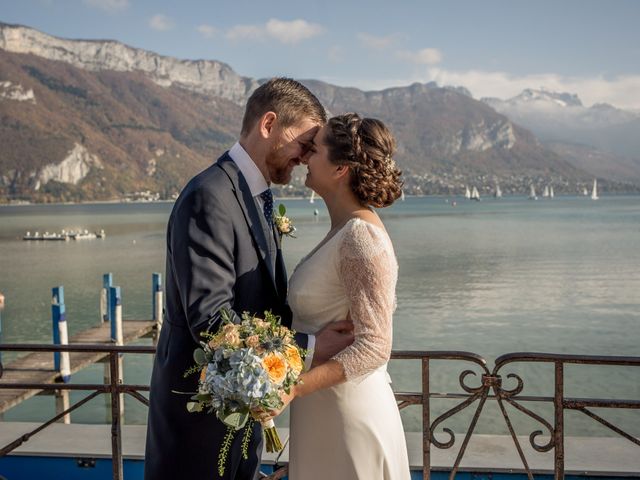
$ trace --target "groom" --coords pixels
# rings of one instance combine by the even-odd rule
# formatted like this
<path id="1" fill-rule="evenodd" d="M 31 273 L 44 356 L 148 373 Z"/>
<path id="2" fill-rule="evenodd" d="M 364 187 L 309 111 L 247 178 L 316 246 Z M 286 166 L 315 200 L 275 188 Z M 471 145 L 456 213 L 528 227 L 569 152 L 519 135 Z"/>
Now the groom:
<path id="1" fill-rule="evenodd" d="M 151 381 L 145 464 L 145 480 L 206 479 L 252 480 L 258 478 L 262 447 L 261 425 L 254 421 L 248 460 L 243 459 L 241 446 L 244 430 L 237 431 L 227 459 L 224 477 L 218 475 L 217 462 L 226 428 L 212 413 L 187 413 L 186 404 L 190 396 L 173 392 L 196 392 L 198 376 L 183 377 L 184 372 L 194 364 L 193 353 L 204 331 L 217 331 L 220 325 L 219 309 L 224 306 L 231 311 L 235 322 L 244 310 L 256 315 L 268 310 L 281 317 L 284 325 L 291 327 L 291 312 L 286 302 L 287 278 L 279 238 L 272 221 L 273 201 L 269 183 L 285 184 L 290 181 L 293 168 L 301 163 L 317 130 L 327 121 L 324 108 L 307 88 L 292 79 L 275 78 L 256 89 L 247 102 L 239 141 L 214 164 L 191 180 L 176 201 L 168 223 L 166 269 L 166 314 L 158 343 Z M 343 321 L 330 324 L 314 336 L 296 335 L 299 346 L 313 351 L 313 365 L 322 363 L 353 341 L 350 322 Z"/>

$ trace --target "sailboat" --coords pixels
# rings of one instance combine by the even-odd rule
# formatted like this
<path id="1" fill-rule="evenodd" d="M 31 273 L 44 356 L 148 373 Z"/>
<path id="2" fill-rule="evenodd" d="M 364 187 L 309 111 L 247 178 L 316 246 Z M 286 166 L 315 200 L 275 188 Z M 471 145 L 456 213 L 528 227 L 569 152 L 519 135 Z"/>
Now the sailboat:
<path id="1" fill-rule="evenodd" d="M 549 196 L 550 198 L 554 198 L 554 191 L 553 186 L 550 186 L 549 189 Z"/>
<path id="2" fill-rule="evenodd" d="M 468 187 L 465 187 L 465 198 L 467 199 L 471 199 L 471 193 Z"/>
<path id="3" fill-rule="evenodd" d="M 594 179 L 592 191 L 591 195 L 591 199 L 593 200 L 597 200 L 599 199 L 597 191 L 597 179 Z"/>
<path id="4" fill-rule="evenodd" d="M 537 200 L 538 198 L 536 194 L 535 189 L 533 185 L 533 183 L 530 187 L 530 193 L 528 198 L 531 200 Z"/>
<path id="5" fill-rule="evenodd" d="M 500 188 L 499 184 L 496 184 L 496 187 L 494 195 L 495 198 L 501 198 L 502 196 L 502 192 Z"/>
<path id="6" fill-rule="evenodd" d="M 401 201 L 405 201 L 405 194 L 403 190 L 401 191 L 401 195 L 400 199 Z"/>
<path id="7" fill-rule="evenodd" d="M 474 186 L 472 190 L 471 196 L 470 198 L 477 201 L 480 201 L 480 196 L 478 191 L 476 187 Z"/>
<path id="8" fill-rule="evenodd" d="M 544 198 L 548 198 L 550 196 L 549 189 L 548 185 L 546 186 L 545 187 L 542 196 Z"/>
<path id="9" fill-rule="evenodd" d="M 309 199 L 309 203 L 312 204 L 314 203 L 315 199 L 315 191 L 312 191 L 311 197 Z"/>
<path id="10" fill-rule="evenodd" d="M 583 195 L 586 196 L 588 195 L 588 192 L 586 187 L 583 187 Z"/>

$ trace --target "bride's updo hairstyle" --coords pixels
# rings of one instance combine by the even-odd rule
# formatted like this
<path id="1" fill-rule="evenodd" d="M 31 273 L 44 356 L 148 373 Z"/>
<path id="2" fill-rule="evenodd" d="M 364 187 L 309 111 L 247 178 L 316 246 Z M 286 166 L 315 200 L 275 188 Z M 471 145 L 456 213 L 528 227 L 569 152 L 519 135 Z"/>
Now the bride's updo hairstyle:
<path id="1" fill-rule="evenodd" d="M 328 133 L 325 139 L 328 149 L 330 161 L 337 165 L 348 165 L 351 170 L 351 188 L 363 205 L 379 208 L 388 206 L 401 196 L 403 183 L 400 179 L 401 171 L 397 168 L 392 156 L 395 150 L 396 144 L 393 135 L 381 121 L 371 118 L 361 118 L 358 114 L 348 113 L 331 118 L 328 123 Z"/>

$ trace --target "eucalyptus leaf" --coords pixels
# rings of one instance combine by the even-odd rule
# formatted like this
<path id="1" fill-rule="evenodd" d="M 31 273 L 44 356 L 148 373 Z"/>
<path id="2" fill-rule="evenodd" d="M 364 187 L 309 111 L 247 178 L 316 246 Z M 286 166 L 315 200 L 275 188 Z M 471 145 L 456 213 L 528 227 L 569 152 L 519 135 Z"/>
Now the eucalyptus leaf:
<path id="1" fill-rule="evenodd" d="M 204 393 L 200 394 L 197 394 L 195 399 L 201 402 L 210 402 L 212 399 L 212 395 L 208 393 Z"/>
<path id="2" fill-rule="evenodd" d="M 201 366 L 206 364 L 207 362 L 205 353 L 203 349 L 199 348 L 194 351 L 194 352 L 193 356 L 196 363 Z"/>
<path id="3" fill-rule="evenodd" d="M 187 402 L 187 409 L 189 413 L 200 412 L 202 411 L 202 406 L 203 405 L 198 402 Z"/>
<path id="4" fill-rule="evenodd" d="M 249 417 L 249 413 L 234 412 L 218 418 L 226 425 L 232 427 L 238 430 L 244 427 Z"/>
<path id="5" fill-rule="evenodd" d="M 279 208 L 279 212 L 280 216 L 284 216 L 286 213 L 286 206 L 285 208 L 284 204 L 280 204 L 278 208 Z"/>

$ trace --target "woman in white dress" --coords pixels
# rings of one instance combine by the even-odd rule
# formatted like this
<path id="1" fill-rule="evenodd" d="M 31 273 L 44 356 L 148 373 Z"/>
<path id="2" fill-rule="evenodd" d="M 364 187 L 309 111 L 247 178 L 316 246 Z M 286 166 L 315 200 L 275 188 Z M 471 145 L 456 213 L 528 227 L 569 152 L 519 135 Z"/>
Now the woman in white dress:
<path id="1" fill-rule="evenodd" d="M 397 264 L 392 244 L 380 219 L 372 208 L 390 206 L 401 194 L 400 172 L 392 158 L 395 147 L 394 138 L 382 122 L 352 114 L 345 114 L 331 119 L 316 135 L 307 160 L 308 172 L 305 184 L 324 199 L 331 217 L 331 228 L 324 239 L 297 266 L 290 280 L 289 303 L 293 312 L 293 329 L 313 333 L 329 323 L 349 316 L 354 324 L 354 343 L 327 362 L 304 373 L 301 381 L 284 400 L 291 403 L 291 422 L 289 480 L 409 480 L 410 474 L 403 427 L 386 368 L 392 345 L 392 315 L 395 308 L 395 289 L 397 277 Z"/>

